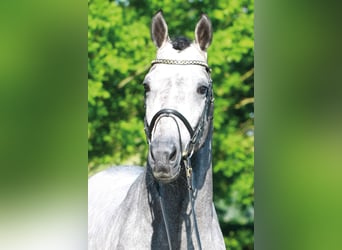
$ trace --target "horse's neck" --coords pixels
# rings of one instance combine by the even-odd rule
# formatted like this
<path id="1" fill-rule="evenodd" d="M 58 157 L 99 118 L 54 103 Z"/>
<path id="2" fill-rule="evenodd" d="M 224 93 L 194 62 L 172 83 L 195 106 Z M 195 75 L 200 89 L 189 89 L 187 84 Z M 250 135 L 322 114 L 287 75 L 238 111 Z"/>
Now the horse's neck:
<path id="1" fill-rule="evenodd" d="M 192 179 L 193 192 L 194 208 L 198 221 L 198 225 L 203 224 L 203 228 L 208 228 L 209 224 L 212 219 L 213 190 L 212 173 L 212 160 L 211 141 L 211 137 L 212 133 L 210 131 L 206 141 L 201 149 L 198 150 L 193 156 L 191 160 L 193 174 L 192 175 L 193 181 Z M 191 204 L 189 202 L 188 211 Z"/>
<path id="2" fill-rule="evenodd" d="M 189 226 L 193 228 L 194 224 L 191 213 L 191 202 L 189 202 L 189 193 L 184 168 L 182 168 L 179 179 L 169 184 L 160 185 L 155 183 L 151 186 L 152 178 L 152 174 L 147 169 L 146 180 L 147 187 L 149 194 L 151 211 L 154 219 L 153 224 L 155 235 L 153 236 L 157 242 L 159 238 L 165 239 L 165 233 L 164 220 L 161 209 L 160 197 L 162 200 L 165 212 L 165 216 L 173 243 L 174 242 L 179 242 L 180 232 L 184 227 L 188 232 Z M 208 228 L 212 220 L 212 173 L 211 150 L 211 134 L 210 132 L 202 148 L 195 153 L 191 159 L 192 173 L 192 181 L 194 208 L 196 214 L 198 227 L 201 228 Z M 191 228 L 189 232 L 193 231 Z"/>

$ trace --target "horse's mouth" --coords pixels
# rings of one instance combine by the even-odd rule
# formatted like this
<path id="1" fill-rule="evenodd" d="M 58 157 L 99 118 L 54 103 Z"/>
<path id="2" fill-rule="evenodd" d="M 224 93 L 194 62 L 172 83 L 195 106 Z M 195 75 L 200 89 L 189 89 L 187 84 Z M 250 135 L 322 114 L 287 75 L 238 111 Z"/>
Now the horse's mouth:
<path id="1" fill-rule="evenodd" d="M 166 184 L 170 183 L 174 181 L 178 178 L 180 171 L 180 166 L 177 166 L 176 169 L 177 170 L 173 173 L 170 172 L 172 171 L 167 172 L 161 171 L 152 171 L 154 177 L 157 181 L 161 183 Z"/>

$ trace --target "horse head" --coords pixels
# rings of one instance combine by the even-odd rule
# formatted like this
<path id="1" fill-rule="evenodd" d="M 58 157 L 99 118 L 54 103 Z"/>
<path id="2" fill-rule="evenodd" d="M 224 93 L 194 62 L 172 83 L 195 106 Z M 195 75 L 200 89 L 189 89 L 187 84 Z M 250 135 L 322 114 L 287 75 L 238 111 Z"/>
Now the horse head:
<path id="1" fill-rule="evenodd" d="M 190 158 L 192 154 L 202 146 L 207 137 L 211 121 L 213 104 L 210 70 L 207 64 L 207 51 L 212 39 L 212 28 L 210 20 L 206 15 L 202 15 L 195 28 L 195 38 L 193 42 L 183 37 L 170 40 L 168 33 L 168 27 L 160 10 L 152 19 L 151 32 L 152 39 L 157 48 L 157 56 L 144 80 L 146 113 L 145 118 L 145 130 L 149 143 L 148 164 L 151 168 L 154 177 L 158 182 L 167 183 L 174 181 L 179 175 L 183 161 Z"/>

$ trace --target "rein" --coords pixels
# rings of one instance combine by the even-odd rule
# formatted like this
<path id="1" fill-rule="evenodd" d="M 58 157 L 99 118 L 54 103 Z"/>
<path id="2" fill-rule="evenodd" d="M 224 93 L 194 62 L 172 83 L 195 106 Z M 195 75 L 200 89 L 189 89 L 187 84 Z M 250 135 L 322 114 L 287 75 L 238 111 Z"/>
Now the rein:
<path id="1" fill-rule="evenodd" d="M 201 146 L 199 145 L 200 140 L 203 135 L 205 122 L 209 123 L 213 115 L 213 102 L 214 100 L 212 90 L 212 81 L 210 77 L 211 70 L 205 61 L 193 60 L 179 60 L 157 59 L 152 61 L 151 65 L 160 64 L 185 65 L 197 65 L 205 67 L 205 68 L 209 75 L 209 81 L 210 85 L 207 92 L 205 106 L 194 130 L 187 119 L 179 112 L 173 109 L 163 109 L 157 112 L 153 117 L 149 125 L 145 116 L 144 120 L 145 126 L 145 131 L 148 143 L 150 145 L 153 131 L 156 125 L 162 117 L 172 117 L 175 121 L 179 131 L 179 126 L 177 120 L 174 118 L 178 118 L 184 125 L 187 129 L 191 138 L 184 151 L 182 150 L 182 164 L 186 171 L 186 176 L 188 188 L 189 201 L 191 205 L 191 211 L 193 218 L 197 242 L 200 250 L 202 249 L 194 206 L 193 191 L 193 184 L 192 173 L 191 158 L 195 150 L 195 146 Z M 172 250 L 171 239 L 165 214 L 163 200 L 158 186 L 159 200 L 162 212 L 162 214 L 166 231 L 169 249 Z"/>

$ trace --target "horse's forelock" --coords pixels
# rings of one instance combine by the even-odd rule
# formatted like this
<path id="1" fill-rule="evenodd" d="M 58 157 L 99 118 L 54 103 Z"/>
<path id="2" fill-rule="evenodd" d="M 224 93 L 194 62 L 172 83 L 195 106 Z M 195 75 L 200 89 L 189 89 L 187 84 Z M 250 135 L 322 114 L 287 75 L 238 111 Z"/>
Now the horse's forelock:
<path id="1" fill-rule="evenodd" d="M 191 45 L 191 40 L 185 37 L 181 36 L 180 37 L 176 37 L 176 38 L 172 40 L 172 45 L 174 49 L 179 50 L 181 51 L 185 49 Z"/>

